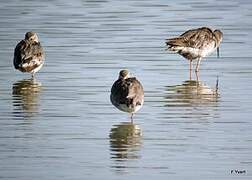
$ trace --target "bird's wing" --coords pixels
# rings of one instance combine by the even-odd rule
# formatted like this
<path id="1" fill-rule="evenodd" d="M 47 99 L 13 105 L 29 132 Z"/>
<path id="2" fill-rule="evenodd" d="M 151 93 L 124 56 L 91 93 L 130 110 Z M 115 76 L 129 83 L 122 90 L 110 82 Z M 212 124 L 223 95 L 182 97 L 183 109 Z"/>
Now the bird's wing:
<path id="1" fill-rule="evenodd" d="M 135 78 L 129 78 L 127 79 L 128 81 L 128 94 L 127 99 L 134 102 L 132 103 L 135 105 L 141 105 L 143 99 L 144 93 L 143 88 L 140 82 Z"/>
<path id="2" fill-rule="evenodd" d="M 201 28 L 189 30 L 179 36 L 179 37 L 168 39 L 167 40 L 166 44 L 172 46 L 190 47 L 193 48 L 199 48 L 203 46 L 204 46 L 204 44 L 208 42 L 213 38 L 213 34 L 212 30 L 206 27 L 203 27 Z"/>
<path id="3" fill-rule="evenodd" d="M 24 50 L 23 55 L 24 53 L 24 56 L 22 60 L 23 60 L 23 63 L 29 63 L 31 61 L 36 59 L 38 62 L 36 63 L 39 63 L 44 60 L 44 54 L 43 49 L 40 43 L 34 42 L 36 43 L 28 44 L 27 46 Z"/>
<path id="4" fill-rule="evenodd" d="M 15 68 L 21 68 L 22 71 L 28 71 L 28 72 L 35 68 L 39 66 L 43 63 L 44 58 L 44 54 L 43 49 L 40 43 L 39 42 L 29 43 L 27 41 L 23 40 L 16 46 L 14 54 L 14 62 Z"/>
<path id="5" fill-rule="evenodd" d="M 141 105 L 143 98 L 143 88 L 139 81 L 135 78 L 129 78 L 125 80 L 117 80 L 113 85 L 111 91 L 113 94 L 111 93 L 111 99 L 112 99 L 114 103 L 121 104 L 125 104 L 129 107 L 132 106 Z M 140 92 L 142 93 L 139 93 Z"/>
<path id="6" fill-rule="evenodd" d="M 128 86 L 126 82 L 124 80 L 118 79 L 113 85 L 111 89 L 111 94 L 113 97 L 114 102 L 121 104 L 124 104 L 125 99 L 127 99 L 128 93 Z M 113 95 L 112 93 L 113 91 Z"/>
<path id="7" fill-rule="evenodd" d="M 14 61 L 13 59 L 14 65 L 16 69 L 20 67 L 19 66 L 22 62 L 23 57 L 24 59 L 25 53 L 24 55 L 24 50 L 26 47 L 26 42 L 23 40 L 19 42 L 16 46 L 14 52 Z"/>

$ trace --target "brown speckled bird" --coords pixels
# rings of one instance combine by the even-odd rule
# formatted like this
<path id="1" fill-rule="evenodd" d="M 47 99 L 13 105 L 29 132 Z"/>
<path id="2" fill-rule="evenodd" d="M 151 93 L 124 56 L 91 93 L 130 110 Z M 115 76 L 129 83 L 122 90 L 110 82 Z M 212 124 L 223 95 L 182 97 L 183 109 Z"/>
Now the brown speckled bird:
<path id="1" fill-rule="evenodd" d="M 20 41 L 17 45 L 14 52 L 14 60 L 13 58 L 14 67 L 22 72 L 26 72 L 31 73 L 33 78 L 34 78 L 35 73 L 39 71 L 42 67 L 44 63 L 44 52 L 42 47 L 39 41 L 37 34 L 34 32 L 27 32 L 25 35 L 25 39 Z"/>
<path id="2" fill-rule="evenodd" d="M 111 93 L 110 98 L 112 104 L 117 108 L 122 111 L 127 112 L 131 114 L 131 119 L 132 121 L 133 114 L 137 112 L 143 105 L 144 101 L 144 92 L 143 88 L 141 84 L 135 77 L 131 77 L 129 72 L 127 71 L 129 70 L 121 70 L 119 74 L 119 78 L 118 79 L 113 85 L 111 89 Z"/>
<path id="3" fill-rule="evenodd" d="M 178 37 L 167 39 L 166 44 L 168 46 L 168 50 L 173 51 L 181 55 L 190 61 L 190 72 L 192 68 L 192 60 L 198 59 L 195 71 L 198 72 L 199 70 L 200 63 L 202 58 L 207 56 L 212 53 L 216 48 L 217 50 L 217 54 L 219 58 L 219 47 L 222 40 L 223 34 L 220 30 L 214 30 L 214 31 L 207 27 L 201 27 L 201 28 L 189 30 L 184 33 Z"/>

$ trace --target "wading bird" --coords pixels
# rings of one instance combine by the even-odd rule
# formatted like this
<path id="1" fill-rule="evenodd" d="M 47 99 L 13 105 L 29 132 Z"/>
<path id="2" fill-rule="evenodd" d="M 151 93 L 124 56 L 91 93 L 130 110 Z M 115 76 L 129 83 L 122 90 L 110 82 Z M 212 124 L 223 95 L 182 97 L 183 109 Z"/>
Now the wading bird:
<path id="1" fill-rule="evenodd" d="M 181 55 L 188 60 L 189 60 L 190 64 L 190 73 L 192 69 L 192 61 L 196 59 L 197 59 L 197 64 L 195 70 L 197 73 L 199 70 L 200 63 L 202 58 L 207 56 L 211 54 L 216 48 L 217 50 L 217 55 L 219 58 L 219 47 L 223 37 L 223 33 L 219 30 L 214 30 L 214 31 L 207 27 L 201 27 L 201 28 L 189 30 L 177 37 L 173 38 L 167 39 L 166 44 L 168 46 L 168 50 L 173 51 Z M 190 75 L 191 77 L 191 72 Z"/>
<path id="2" fill-rule="evenodd" d="M 14 53 L 14 57 L 13 61 L 14 67 L 22 72 L 27 72 L 32 74 L 32 78 L 34 78 L 35 73 L 39 71 L 42 67 L 44 63 L 44 52 L 42 47 L 39 41 L 37 34 L 34 32 L 27 32 L 25 35 L 25 39 L 20 41 L 16 46 Z"/>
<path id="3" fill-rule="evenodd" d="M 121 70 L 119 74 L 119 78 L 114 83 L 111 89 L 111 93 L 110 98 L 112 104 L 117 108 L 122 111 L 127 112 L 131 114 L 131 122 L 133 122 L 132 118 L 134 113 L 135 113 L 143 106 L 144 100 L 144 92 L 143 87 L 139 81 L 134 77 L 131 77 L 129 71 L 127 70 Z"/>

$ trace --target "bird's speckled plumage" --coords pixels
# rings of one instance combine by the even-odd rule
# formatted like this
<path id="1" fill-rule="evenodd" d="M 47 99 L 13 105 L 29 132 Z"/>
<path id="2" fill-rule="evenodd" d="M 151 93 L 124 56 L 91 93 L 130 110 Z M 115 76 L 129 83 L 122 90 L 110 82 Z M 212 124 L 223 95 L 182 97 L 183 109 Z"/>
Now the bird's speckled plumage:
<path id="1" fill-rule="evenodd" d="M 212 53 L 216 48 L 218 48 L 222 40 L 223 35 L 221 31 L 220 30 L 216 30 L 214 31 L 207 27 L 201 27 L 201 28 L 189 30 L 182 34 L 178 37 L 167 39 L 166 44 L 168 46 L 168 50 L 174 51 L 175 52 L 181 55 L 185 58 L 191 61 L 195 59 L 199 59 L 197 60 L 200 61 L 202 57 L 205 57 Z M 199 61 L 197 64 L 196 71 L 198 70 L 199 66 Z"/>
<path id="2" fill-rule="evenodd" d="M 144 101 L 144 91 L 142 86 L 140 82 L 134 77 L 130 77 L 128 72 L 127 70 L 124 70 L 120 71 L 118 80 L 114 83 L 111 89 L 111 96 L 110 94 L 111 103 L 120 110 L 126 112 L 130 113 L 134 113 L 138 111 L 142 106 Z"/>
<path id="3" fill-rule="evenodd" d="M 36 34 L 37 33 L 31 32 L 27 32 L 25 35 L 25 39 L 20 41 L 17 45 L 14 52 L 14 60 L 13 58 L 14 67 L 22 72 L 27 72 L 32 73 L 33 76 L 38 70 L 40 70 L 43 65 L 44 61 L 44 52 L 42 47 L 40 43 Z"/>

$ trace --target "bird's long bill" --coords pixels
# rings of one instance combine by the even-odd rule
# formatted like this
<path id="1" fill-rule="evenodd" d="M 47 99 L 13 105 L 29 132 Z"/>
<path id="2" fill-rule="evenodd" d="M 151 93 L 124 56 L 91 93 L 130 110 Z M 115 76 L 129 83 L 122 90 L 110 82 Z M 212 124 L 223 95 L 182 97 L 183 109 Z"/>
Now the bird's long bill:
<path id="1" fill-rule="evenodd" d="M 219 47 L 217 47 L 217 58 L 219 58 L 220 57 L 219 52 Z"/>

